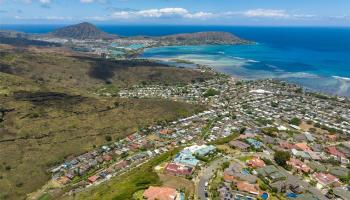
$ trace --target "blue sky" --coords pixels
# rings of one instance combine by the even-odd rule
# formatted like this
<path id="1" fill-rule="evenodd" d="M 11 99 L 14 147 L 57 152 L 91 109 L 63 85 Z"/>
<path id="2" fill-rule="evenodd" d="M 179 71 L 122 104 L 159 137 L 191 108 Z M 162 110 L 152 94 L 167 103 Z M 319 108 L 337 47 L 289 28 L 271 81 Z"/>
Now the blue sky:
<path id="1" fill-rule="evenodd" d="M 177 24 L 186 25 L 232 25 L 291 26 L 350 26 L 350 0 L 0 0 L 0 24 L 71 24 L 84 21 L 103 24 L 162 24 L 173 25 Z"/>

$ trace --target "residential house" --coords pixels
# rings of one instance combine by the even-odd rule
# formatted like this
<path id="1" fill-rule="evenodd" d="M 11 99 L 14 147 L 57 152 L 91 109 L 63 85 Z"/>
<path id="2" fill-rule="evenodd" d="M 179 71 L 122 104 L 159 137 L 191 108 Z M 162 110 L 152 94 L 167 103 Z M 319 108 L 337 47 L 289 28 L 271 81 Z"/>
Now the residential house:
<path id="1" fill-rule="evenodd" d="M 112 156 L 108 155 L 104 155 L 103 154 L 102 159 L 107 162 L 113 159 Z"/>
<path id="2" fill-rule="evenodd" d="M 346 157 L 344 153 L 340 151 L 334 146 L 329 146 L 325 148 L 326 152 L 330 154 L 332 156 L 338 159 L 339 160 L 346 160 Z"/>
<path id="3" fill-rule="evenodd" d="M 309 155 L 310 154 L 304 151 L 299 151 L 295 149 L 292 149 L 291 151 L 293 156 L 297 157 L 298 158 L 307 159 L 311 159 L 311 156 Z"/>
<path id="4" fill-rule="evenodd" d="M 202 144 L 204 145 L 193 145 L 184 149 L 184 150 L 188 150 L 189 151 L 193 154 L 196 155 L 205 156 L 214 151 L 215 151 L 216 148 L 212 145 L 208 145 Z"/>
<path id="5" fill-rule="evenodd" d="M 254 168 L 260 168 L 265 166 L 265 162 L 259 158 L 257 157 L 255 157 L 247 161 L 247 166 Z"/>
<path id="6" fill-rule="evenodd" d="M 247 141 L 247 142 L 256 149 L 260 149 L 263 145 L 263 143 L 259 141 L 252 138 L 249 138 L 245 140 Z"/>
<path id="7" fill-rule="evenodd" d="M 100 177 L 96 175 L 92 175 L 94 176 L 90 176 L 88 179 L 89 182 L 92 183 L 96 182 Z"/>
<path id="8" fill-rule="evenodd" d="M 291 166 L 293 170 L 299 173 L 309 173 L 311 170 L 311 168 L 305 164 L 305 163 L 300 160 L 292 158 L 288 161 L 287 160 L 287 164 Z"/>
<path id="9" fill-rule="evenodd" d="M 276 182 L 281 180 L 285 180 L 287 177 L 282 174 L 277 167 L 276 167 L 272 165 L 268 165 L 268 166 L 263 167 L 256 170 L 258 174 L 262 177 L 266 177 L 267 178 L 272 182 Z"/>
<path id="10" fill-rule="evenodd" d="M 317 188 L 321 189 L 327 187 L 337 187 L 341 185 L 338 178 L 329 173 L 325 173 L 319 172 L 321 173 L 314 173 L 313 176 L 318 183 L 317 184 Z"/>
<path id="11" fill-rule="evenodd" d="M 337 140 L 337 135 L 333 134 L 334 135 L 327 135 L 327 141 L 334 142 Z"/>
<path id="12" fill-rule="evenodd" d="M 173 161 L 175 163 L 177 163 L 190 166 L 197 166 L 197 165 L 199 162 L 199 160 L 194 156 L 192 154 L 189 150 L 184 150 L 182 151 L 176 155 L 176 156 Z"/>
<path id="13" fill-rule="evenodd" d="M 169 162 L 171 163 L 168 163 L 165 169 L 165 172 L 172 175 L 182 176 L 191 175 L 193 171 L 193 167 L 180 164 Z"/>
<path id="14" fill-rule="evenodd" d="M 144 199 L 151 200 L 176 200 L 180 199 L 178 192 L 177 193 L 176 189 L 168 187 L 157 187 L 151 186 L 146 190 L 144 191 L 143 195 Z"/>
<path id="15" fill-rule="evenodd" d="M 337 187 L 333 189 L 333 192 L 336 197 L 342 200 L 346 200 L 350 199 L 350 192 L 348 188 L 344 187 L 345 188 L 341 187 Z"/>
<path id="16" fill-rule="evenodd" d="M 256 184 L 252 184 L 245 182 L 237 182 L 236 184 L 237 190 L 242 192 L 246 192 L 252 195 L 256 195 L 256 197 L 259 193 L 259 189 L 257 185 Z"/>
<path id="17" fill-rule="evenodd" d="M 308 143 L 297 143 L 294 145 L 297 150 L 303 151 L 308 152 L 306 151 L 311 151 L 311 148 L 306 144 Z"/>
<path id="18" fill-rule="evenodd" d="M 242 151 L 247 151 L 250 147 L 250 145 L 241 141 L 235 140 L 230 142 L 229 141 L 229 146 L 233 148 L 238 149 Z"/>

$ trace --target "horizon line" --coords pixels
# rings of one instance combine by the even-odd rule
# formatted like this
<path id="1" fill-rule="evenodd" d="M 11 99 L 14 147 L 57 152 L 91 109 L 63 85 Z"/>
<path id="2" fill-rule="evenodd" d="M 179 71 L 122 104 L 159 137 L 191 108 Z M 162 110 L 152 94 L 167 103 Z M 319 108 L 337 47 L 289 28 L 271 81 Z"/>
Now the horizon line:
<path id="1" fill-rule="evenodd" d="M 251 25 L 229 24 L 121 24 L 103 23 L 99 23 L 87 22 L 94 25 L 99 26 L 175 26 L 196 26 L 201 27 L 201 26 L 222 27 L 284 27 L 289 28 L 287 27 L 297 28 L 299 27 L 306 28 L 350 28 L 350 25 L 346 26 L 347 25 L 257 25 L 259 24 Z M 1 26 L 27 26 L 31 25 L 42 26 L 61 26 L 74 25 L 85 22 L 83 20 L 82 22 L 70 23 L 15 23 L 1 24 L 0 22 L 0 29 L 1 31 Z"/>

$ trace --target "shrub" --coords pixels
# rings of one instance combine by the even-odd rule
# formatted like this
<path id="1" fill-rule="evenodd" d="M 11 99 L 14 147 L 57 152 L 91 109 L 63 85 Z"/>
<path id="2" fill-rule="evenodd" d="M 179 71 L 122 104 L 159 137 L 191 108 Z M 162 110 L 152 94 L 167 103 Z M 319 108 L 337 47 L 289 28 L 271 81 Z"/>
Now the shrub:
<path id="1" fill-rule="evenodd" d="M 16 187 L 22 187 L 23 185 L 23 183 L 22 182 L 18 182 L 17 184 L 16 182 Z"/>
<path id="2" fill-rule="evenodd" d="M 106 141 L 108 142 L 112 141 L 112 137 L 110 135 L 106 135 L 105 138 Z"/>
<path id="3" fill-rule="evenodd" d="M 287 166 L 286 162 L 290 159 L 291 156 L 289 152 L 285 151 L 276 151 L 274 157 L 275 162 L 279 165 L 283 167 L 286 167 Z"/>
<path id="4" fill-rule="evenodd" d="M 301 120 L 298 118 L 295 117 L 293 118 L 289 121 L 290 124 L 298 126 L 301 124 Z"/>
<path id="5" fill-rule="evenodd" d="M 273 193 L 277 193 L 278 191 L 278 189 L 276 187 L 272 187 L 272 191 Z"/>
<path id="6" fill-rule="evenodd" d="M 260 182 L 259 185 L 260 189 L 264 191 L 265 191 L 269 188 L 268 187 L 264 182 Z"/>
<path id="7" fill-rule="evenodd" d="M 229 167 L 230 163 L 229 162 L 225 162 L 223 163 L 222 164 L 222 169 L 225 169 Z"/>
<path id="8" fill-rule="evenodd" d="M 208 89 L 203 95 L 204 97 L 208 97 L 218 95 L 220 94 L 220 92 L 212 88 Z"/>

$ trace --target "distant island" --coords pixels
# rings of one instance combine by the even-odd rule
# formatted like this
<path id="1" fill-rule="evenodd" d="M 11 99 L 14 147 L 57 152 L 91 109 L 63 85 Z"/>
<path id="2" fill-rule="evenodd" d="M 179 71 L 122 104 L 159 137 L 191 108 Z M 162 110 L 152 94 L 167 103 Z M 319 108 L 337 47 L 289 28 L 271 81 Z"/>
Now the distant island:
<path id="1" fill-rule="evenodd" d="M 12 44 L 14 39 L 21 40 L 29 40 L 24 44 L 31 43 L 28 41 L 37 40 L 55 43 L 59 43 L 63 44 L 71 40 L 78 40 L 83 41 L 90 40 L 99 40 L 112 41 L 116 39 L 123 40 L 133 40 L 146 41 L 149 43 L 155 44 L 158 46 L 187 45 L 198 45 L 219 44 L 228 45 L 249 44 L 253 42 L 251 42 L 240 38 L 230 33 L 226 32 L 204 32 L 188 33 L 178 34 L 156 37 L 145 36 L 131 37 L 122 37 L 114 34 L 110 34 L 103 31 L 99 29 L 94 25 L 88 22 L 84 22 L 78 24 L 66 26 L 67 27 L 60 28 L 50 33 L 46 34 L 42 34 L 36 35 L 10 31 L 0 31 L 0 39 L 4 44 L 10 37 Z"/>

